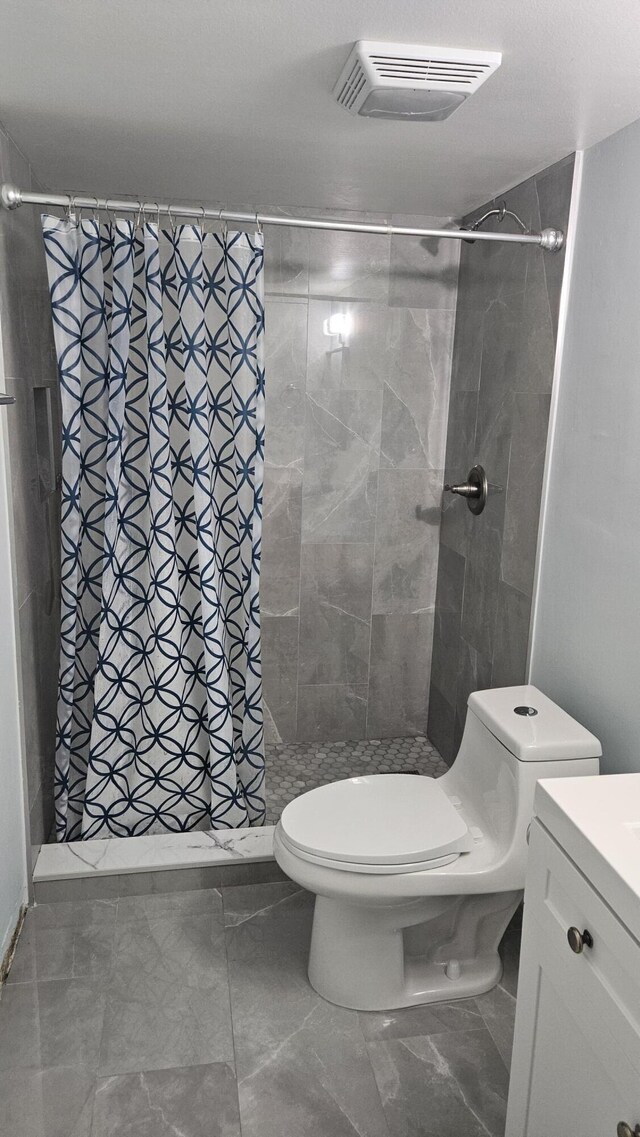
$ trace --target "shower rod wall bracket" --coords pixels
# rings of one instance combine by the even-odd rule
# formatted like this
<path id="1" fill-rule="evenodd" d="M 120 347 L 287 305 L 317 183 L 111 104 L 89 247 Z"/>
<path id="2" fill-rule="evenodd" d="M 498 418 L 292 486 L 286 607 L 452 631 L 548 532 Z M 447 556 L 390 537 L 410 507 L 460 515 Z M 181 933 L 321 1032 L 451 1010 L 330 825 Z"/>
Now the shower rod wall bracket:
<path id="1" fill-rule="evenodd" d="M 235 223 L 244 226 L 256 226 L 269 225 L 287 227 L 460 240 L 470 240 L 469 229 L 439 229 L 323 218 L 314 218 L 294 216 L 283 213 L 271 214 L 223 209 L 190 204 L 147 202 L 136 199 L 99 198 L 95 195 L 43 193 L 19 188 L 6 182 L 0 188 L 0 203 L 6 210 L 13 210 L 23 205 L 33 205 L 63 209 L 89 210 L 95 214 L 98 210 L 148 215 L 154 220 L 161 215 L 172 217 L 180 216 L 202 222 L 206 220 Z M 562 230 L 547 228 L 538 233 L 503 233 L 474 231 L 471 240 L 505 243 L 532 244 L 551 252 L 561 249 L 564 239 Z"/>
<path id="2" fill-rule="evenodd" d="M 18 208 L 22 203 L 22 198 L 20 190 L 8 183 L 3 183 L 0 189 L 0 197 L 2 205 L 5 209 L 10 210 Z"/>
<path id="3" fill-rule="evenodd" d="M 552 227 L 549 227 L 542 230 L 540 235 L 541 239 L 540 243 L 542 248 L 547 251 L 554 252 L 560 251 L 564 245 L 564 235 L 563 231 Z"/>

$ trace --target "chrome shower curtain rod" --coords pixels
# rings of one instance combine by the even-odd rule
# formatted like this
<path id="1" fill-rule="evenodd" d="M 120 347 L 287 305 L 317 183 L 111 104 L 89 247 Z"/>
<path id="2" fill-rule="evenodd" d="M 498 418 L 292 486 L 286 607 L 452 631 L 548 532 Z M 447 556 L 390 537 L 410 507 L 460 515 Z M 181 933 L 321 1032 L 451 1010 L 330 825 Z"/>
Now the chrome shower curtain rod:
<path id="1" fill-rule="evenodd" d="M 182 217 L 239 224 L 243 226 L 262 225 L 406 236 L 413 236 L 472 241 L 487 241 L 537 245 L 550 252 L 559 250 L 565 241 L 562 230 L 549 227 L 538 233 L 498 233 L 464 229 L 441 229 L 350 221 L 237 211 L 200 206 L 149 201 L 100 198 L 92 195 L 39 193 L 20 189 L 8 183 L 0 186 L 0 199 L 3 207 L 12 210 L 24 204 L 61 208 L 67 210 L 79 209 L 137 213 L 153 218 L 161 216 Z"/>

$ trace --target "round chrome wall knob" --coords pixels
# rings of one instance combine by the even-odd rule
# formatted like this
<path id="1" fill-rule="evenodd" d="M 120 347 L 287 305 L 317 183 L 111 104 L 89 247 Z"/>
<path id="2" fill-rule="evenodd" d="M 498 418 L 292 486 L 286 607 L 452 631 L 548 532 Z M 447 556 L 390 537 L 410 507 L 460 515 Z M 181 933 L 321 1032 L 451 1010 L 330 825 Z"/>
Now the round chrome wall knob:
<path id="1" fill-rule="evenodd" d="M 574 953 L 579 954 L 582 952 L 584 947 L 593 948 L 593 939 L 590 933 L 586 929 L 581 933 L 577 927 L 571 926 L 567 932 L 567 937 L 570 948 Z"/>

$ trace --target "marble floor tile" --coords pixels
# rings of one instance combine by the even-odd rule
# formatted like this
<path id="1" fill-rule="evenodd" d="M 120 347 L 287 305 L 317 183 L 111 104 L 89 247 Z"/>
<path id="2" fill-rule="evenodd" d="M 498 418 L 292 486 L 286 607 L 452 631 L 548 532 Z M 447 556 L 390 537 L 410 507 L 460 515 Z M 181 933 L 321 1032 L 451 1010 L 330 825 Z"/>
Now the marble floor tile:
<path id="1" fill-rule="evenodd" d="M 296 894 L 305 892 L 295 882 L 289 880 L 265 884 L 225 887 L 223 891 L 224 925 L 226 929 L 240 927 L 250 921 L 254 922 L 268 917 L 276 906 L 289 902 Z"/>
<path id="2" fill-rule="evenodd" d="M 95 1069 L 97 1065 L 104 1018 L 105 999 L 102 985 L 86 979 L 61 979 L 37 983 L 40 1042 L 40 1062 L 43 1068 L 61 1065 L 71 1066 L 82 1065 Z"/>
<path id="3" fill-rule="evenodd" d="M 93 978 L 30 979 L 25 951 L 23 979 L 6 984 L 0 995 L 0 1132 L 15 1137 L 237 1137 L 265 1137 L 459 1137 L 501 1137 L 515 1006 L 520 927 L 517 913 L 500 947 L 506 967 L 501 985 L 477 999 L 369 1014 L 336 1007 L 320 998 L 307 981 L 307 965 L 314 897 L 287 880 L 270 883 L 124 897 L 118 901 L 45 904 L 30 913 L 38 975 L 38 942 L 50 931 L 53 939 L 41 958 L 61 970 L 63 943 L 83 961 L 79 947 L 100 923 L 113 947 L 113 969 L 107 985 Z M 407 761 L 400 740 L 378 746 L 386 761 Z M 377 750 L 370 741 L 343 748 L 351 761 Z M 298 747 L 299 758 L 323 761 L 315 746 Z M 337 762 L 343 747 L 329 748 Z M 234 1060 L 239 1083 L 236 1095 Z"/>
<path id="4" fill-rule="evenodd" d="M 309 986 L 304 976 L 288 966 L 284 968 L 235 960 L 230 965 L 239 1097 L 243 1137 L 353 1137 L 360 1133 L 372 1137 L 387 1137 L 388 1131 L 356 1013 L 335 1007 L 321 999 Z"/>
<path id="5" fill-rule="evenodd" d="M 117 926 L 113 949 L 118 961 L 113 973 L 112 990 L 126 992 L 134 987 L 140 969 L 161 982 L 174 980 L 198 987 L 216 985 L 224 971 L 225 959 L 221 901 L 215 913 L 194 914 L 174 909 L 170 914 L 162 916 L 147 915 Z"/>
<path id="6" fill-rule="evenodd" d="M 59 979 L 45 982 L 7 984 L 2 991 L 0 1002 L 0 1071 L 22 1068 L 44 1068 L 61 1065 L 84 1065 L 96 1068 L 104 1015 L 104 995 L 100 985 L 84 979 Z"/>
<path id="7" fill-rule="evenodd" d="M 392 1137 L 458 1137 L 462 1132 L 467 1137 L 503 1137 L 508 1086 L 507 1070 L 488 1030 L 482 1027 L 473 1030 L 386 1041 L 368 1042 L 369 1052 Z"/>
<path id="8" fill-rule="evenodd" d="M 499 985 L 483 995 L 476 998 L 476 1002 L 483 1019 L 507 1068 L 510 1068 L 514 1034 L 516 998 Z"/>
<path id="9" fill-rule="evenodd" d="M 438 1003 L 383 1012 L 359 1012 L 360 1025 L 365 1038 L 372 1041 L 378 1041 L 434 1035 L 478 1028 L 483 1026 L 483 1019 L 475 1000 L 467 999 L 446 1003 Z"/>
<path id="10" fill-rule="evenodd" d="M 314 897 L 292 882 L 286 881 L 267 884 L 224 889 L 224 897 L 227 949 L 229 961 L 240 960 L 246 962 L 253 960 L 262 965 L 275 967 L 280 970 L 289 968 L 292 976 L 301 977 L 306 986 L 306 971 L 313 913 Z M 246 891 L 250 894 L 246 898 L 240 895 Z"/>
<path id="11" fill-rule="evenodd" d="M 153 920 L 165 917 L 180 918 L 184 916 L 203 914 L 222 919 L 222 896 L 219 889 L 196 889 L 186 892 L 162 893 L 120 897 L 117 902 L 117 923 L 120 927 L 126 924 Z"/>
<path id="12" fill-rule="evenodd" d="M 106 982 L 111 974 L 115 925 L 88 924 L 79 926 L 47 927 L 37 926 L 35 930 L 37 979 L 44 980 L 81 978 Z"/>
<path id="13" fill-rule="evenodd" d="M 292 891 L 288 885 L 278 884 L 252 889 L 250 896 L 242 897 L 242 889 L 223 890 L 229 949 L 229 971 L 242 1129 L 244 1137 L 317 1137 L 365 1134 L 369 1137 L 386 1137 L 387 1130 L 356 1012 L 327 1004 L 309 985 L 306 973 L 310 938 L 313 897 L 301 890 Z"/>
<path id="14" fill-rule="evenodd" d="M 156 1070 L 111 1077 L 97 1081 L 91 1137 L 240 1137 L 236 1079 L 232 1068 L 228 1064 L 216 1063 L 185 1068 Z"/>
<path id="15" fill-rule="evenodd" d="M 99 1066 L 100 1074 L 122 1073 L 233 1060 L 233 1050 L 227 988 L 201 990 L 194 986 L 173 981 L 164 985 L 146 982 L 142 974 L 136 992 L 129 995 L 109 995 L 107 999 Z"/>
<path id="16" fill-rule="evenodd" d="M 91 1137 L 91 1128 L 95 1075 L 93 1069 L 80 1065 L 40 1069 L 17 1069 L 0 1075 L 0 1132 L 7 1137 Z"/>
<path id="17" fill-rule="evenodd" d="M 12 1070 L 21 1067 L 36 1067 L 40 1065 L 40 1039 L 37 984 L 33 983 L 4 984 L 0 992 L 0 1072 Z"/>
<path id="18" fill-rule="evenodd" d="M 108 927 L 115 924 L 117 909 L 117 899 L 100 899 L 65 900 L 49 903 L 39 903 L 28 912 L 37 929 L 71 926 L 81 927 L 89 925 L 100 925 L 104 927 Z"/>
<path id="19" fill-rule="evenodd" d="M 100 1056 L 100 1073 L 121 1073 L 233 1060 L 233 1048 L 225 949 L 221 913 L 214 915 L 181 915 L 146 919 L 118 926 L 114 943 L 114 952 L 117 963 L 106 991 L 105 1017 Z"/>

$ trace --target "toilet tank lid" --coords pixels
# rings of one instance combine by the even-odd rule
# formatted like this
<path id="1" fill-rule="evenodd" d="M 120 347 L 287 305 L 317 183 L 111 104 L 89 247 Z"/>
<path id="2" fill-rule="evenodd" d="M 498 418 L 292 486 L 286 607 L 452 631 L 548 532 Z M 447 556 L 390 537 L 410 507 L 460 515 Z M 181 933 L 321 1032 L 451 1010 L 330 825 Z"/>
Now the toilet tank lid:
<path id="1" fill-rule="evenodd" d="M 602 752 L 599 740 L 533 685 L 525 685 L 472 692 L 468 701 L 468 708 L 510 752 L 521 761 L 549 761 L 599 757 Z"/>

